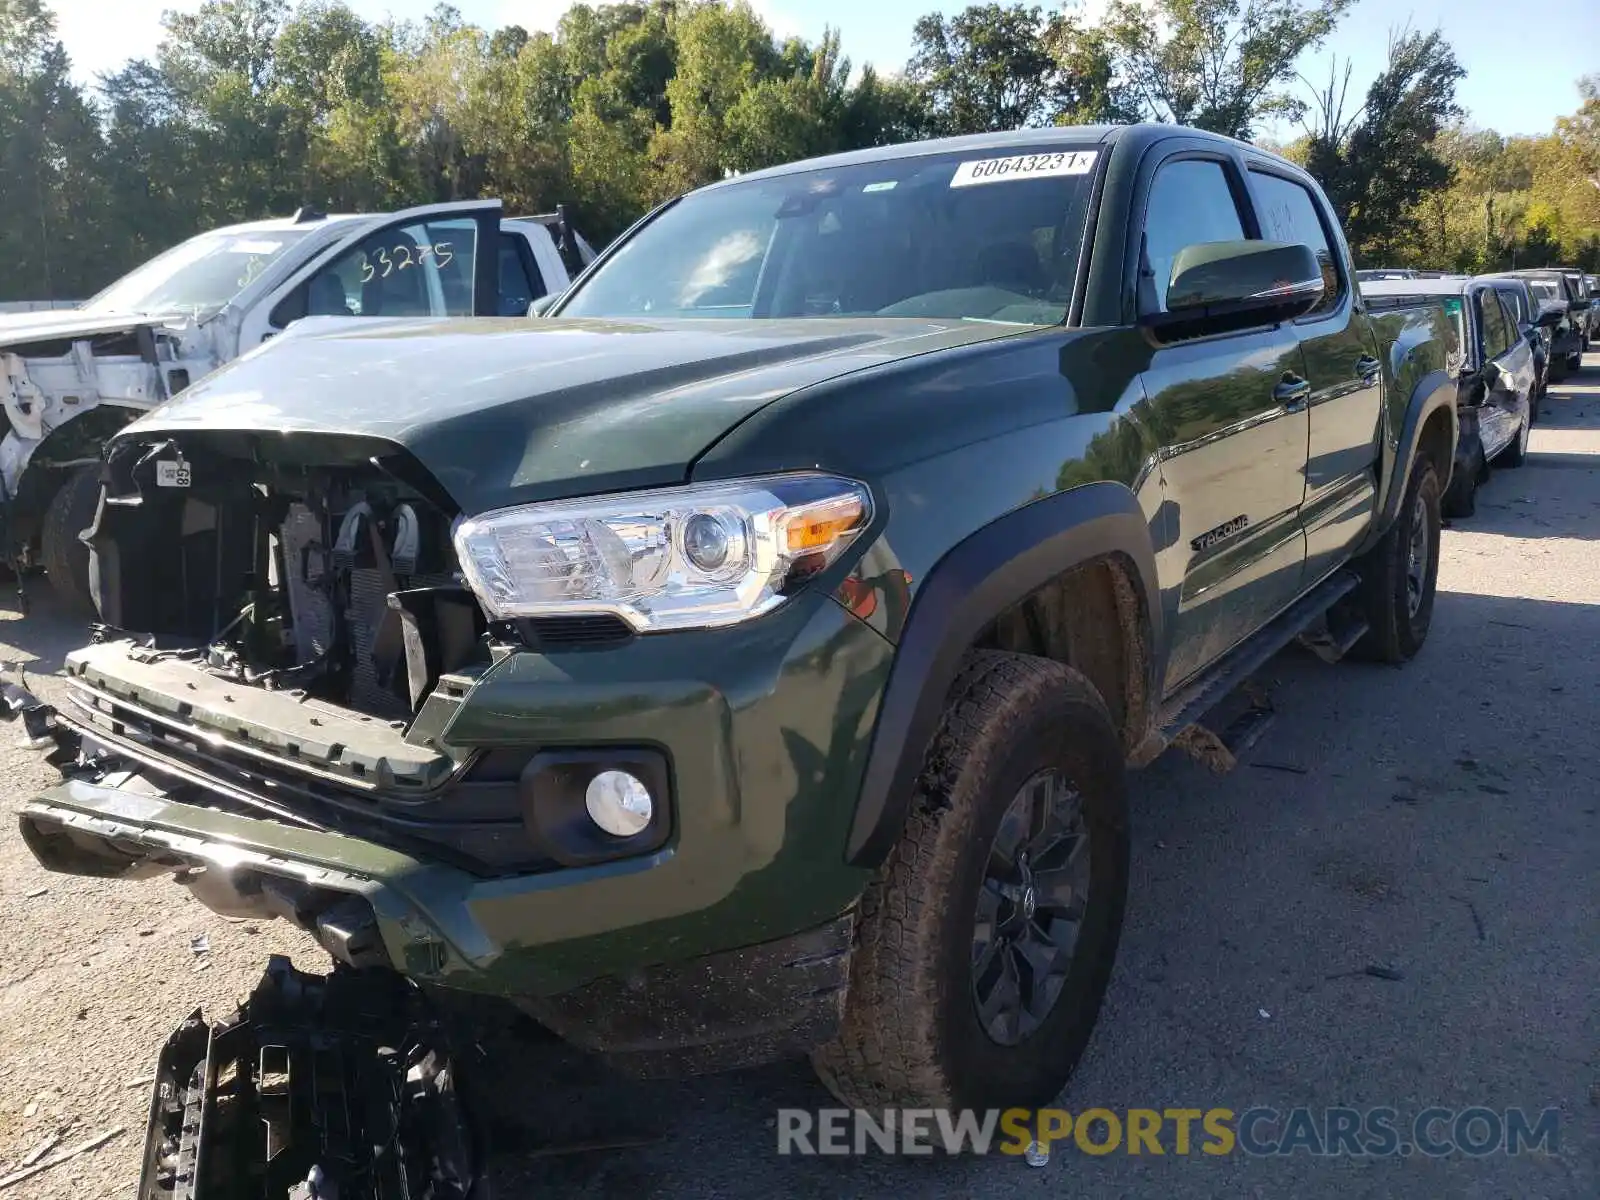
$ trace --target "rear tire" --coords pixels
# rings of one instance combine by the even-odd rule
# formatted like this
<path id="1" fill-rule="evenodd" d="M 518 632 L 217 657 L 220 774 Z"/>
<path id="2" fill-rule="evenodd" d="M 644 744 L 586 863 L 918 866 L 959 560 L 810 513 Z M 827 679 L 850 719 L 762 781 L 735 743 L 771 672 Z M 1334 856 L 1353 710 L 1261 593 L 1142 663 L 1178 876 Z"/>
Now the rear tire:
<path id="1" fill-rule="evenodd" d="M 1361 585 L 1355 595 L 1370 629 L 1352 650 L 1355 657 L 1399 665 L 1413 657 L 1424 643 L 1430 626 L 1436 590 L 1441 521 L 1438 480 L 1432 464 L 1425 459 L 1415 461 L 1398 516 L 1381 541 L 1360 563 Z"/>
<path id="2" fill-rule="evenodd" d="M 1581 352 L 1569 356 L 1567 360 L 1566 365 L 1569 374 L 1574 374 L 1580 372 L 1582 368 L 1582 355 Z"/>
<path id="3" fill-rule="evenodd" d="M 88 466 L 73 470 L 52 498 L 46 511 L 40 533 L 40 556 L 46 575 L 60 607 L 71 615 L 93 620 L 98 615 L 90 590 L 88 548 L 78 536 L 94 523 L 101 487 L 98 467 Z"/>
<path id="4" fill-rule="evenodd" d="M 1099 694 L 1081 674 L 1051 660 L 995 651 L 969 652 L 928 754 L 903 834 L 862 899 L 851 981 L 838 1036 L 812 1055 L 820 1078 L 841 1101 L 853 1107 L 1038 1107 L 1058 1096 L 1088 1043 L 1110 976 L 1123 919 L 1128 879 L 1128 816 L 1122 743 Z"/>

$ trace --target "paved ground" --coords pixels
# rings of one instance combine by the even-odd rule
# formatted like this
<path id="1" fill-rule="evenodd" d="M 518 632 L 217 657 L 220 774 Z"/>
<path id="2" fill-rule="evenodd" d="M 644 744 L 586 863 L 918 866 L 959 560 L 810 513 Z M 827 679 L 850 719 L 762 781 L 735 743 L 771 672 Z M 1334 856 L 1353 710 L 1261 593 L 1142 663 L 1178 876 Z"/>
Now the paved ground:
<path id="1" fill-rule="evenodd" d="M 1393 1106 L 1405 1124 L 1425 1106 L 1560 1109 L 1560 1153 L 1477 1159 L 1085 1156 L 1066 1149 L 1043 1171 L 1008 1160 L 793 1159 L 775 1156 L 774 1111 L 829 1103 L 799 1065 L 673 1085 L 620 1082 L 546 1043 L 497 1048 L 505 1079 L 497 1124 L 499 1195 L 722 1197 L 1125 1195 L 1575 1197 L 1600 1196 L 1600 742 L 1600 361 L 1551 397 L 1525 469 L 1495 475 L 1474 517 L 1446 534 L 1435 626 L 1425 652 L 1406 670 L 1326 665 L 1287 653 L 1263 673 L 1282 717 L 1235 775 L 1219 779 L 1172 755 L 1137 780 L 1135 869 L 1130 921 L 1109 1000 L 1086 1060 L 1061 1102 L 1071 1109 Z M 166 1032 L 197 1001 L 219 1012 L 254 983 L 267 951 L 289 948 L 313 965 L 317 952 L 287 928 L 214 918 L 169 883 L 103 884 L 40 872 L 6 823 L 0 836 L 0 1177 L 54 1128 L 73 1119 L 66 1146 L 120 1123 L 128 1130 L 103 1148 L 10 1190 L 6 1200 L 130 1195 L 147 1091 L 141 1083 Z M 0 624 L 0 656 L 34 658 L 49 672 L 75 633 L 43 616 Z M 641 1149 L 541 1158 L 534 1129 L 566 1140 L 641 1135 L 657 1139 Z M 5 749 L 0 771 L 13 805 L 47 779 L 31 753 Z M 190 939 L 205 934 L 210 952 L 196 956 Z"/>

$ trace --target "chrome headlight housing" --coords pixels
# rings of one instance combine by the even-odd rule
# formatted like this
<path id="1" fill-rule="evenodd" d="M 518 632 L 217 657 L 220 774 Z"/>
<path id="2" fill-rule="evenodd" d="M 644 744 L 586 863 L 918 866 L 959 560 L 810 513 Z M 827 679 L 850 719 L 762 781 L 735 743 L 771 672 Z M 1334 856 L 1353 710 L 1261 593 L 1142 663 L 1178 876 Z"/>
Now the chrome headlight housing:
<path id="1" fill-rule="evenodd" d="M 466 581 L 493 620 L 543 616 L 617 615 L 639 632 L 723 626 L 753 618 L 776 608 L 797 584 L 831 564 L 872 521 L 871 493 L 860 482 L 818 473 L 797 473 L 519 506 L 483 514 L 460 522 L 453 537 L 458 561 Z"/>

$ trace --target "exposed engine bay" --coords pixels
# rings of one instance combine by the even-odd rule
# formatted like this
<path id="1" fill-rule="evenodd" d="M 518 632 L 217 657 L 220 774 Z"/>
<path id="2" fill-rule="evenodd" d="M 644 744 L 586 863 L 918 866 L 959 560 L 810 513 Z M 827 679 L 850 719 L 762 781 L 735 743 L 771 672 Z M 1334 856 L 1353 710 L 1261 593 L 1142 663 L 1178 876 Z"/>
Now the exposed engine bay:
<path id="1" fill-rule="evenodd" d="M 448 496 L 401 458 L 384 459 L 343 443 L 314 462 L 286 462 L 243 437 L 230 445 L 215 436 L 191 449 L 172 440 L 118 442 L 110 455 L 105 498 L 91 534 L 91 583 L 104 625 L 100 636 L 129 637 L 156 654 L 246 687 L 288 692 L 403 726 L 418 712 L 442 675 L 488 657 L 485 618 L 472 593 L 459 583 L 449 534 L 456 515 Z"/>

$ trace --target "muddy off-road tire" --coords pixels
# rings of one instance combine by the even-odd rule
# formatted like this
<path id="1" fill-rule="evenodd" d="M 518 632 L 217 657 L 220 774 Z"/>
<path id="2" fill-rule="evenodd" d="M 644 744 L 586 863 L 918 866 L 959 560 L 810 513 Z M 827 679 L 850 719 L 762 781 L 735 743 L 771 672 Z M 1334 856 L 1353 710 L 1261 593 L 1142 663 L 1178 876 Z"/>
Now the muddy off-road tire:
<path id="1" fill-rule="evenodd" d="M 823 1081 L 843 1103 L 863 1108 L 1044 1106 L 1061 1091 L 1088 1042 L 1109 979 L 1122 924 L 1128 879 L 1128 823 L 1124 760 L 1119 738 L 1100 696 L 1082 675 L 1049 659 L 980 650 L 967 656 L 924 764 L 904 833 L 862 900 L 850 987 L 839 1035 L 812 1056 Z M 1030 962 L 1055 962 L 1055 968 L 1035 973 Z M 980 995 L 991 1003 L 987 1019 L 979 1017 Z M 1029 821 L 1043 812 L 1054 818 L 1044 826 Z M 1014 1011 L 1007 979 L 1016 982 Z"/>
<path id="2" fill-rule="evenodd" d="M 97 614 L 90 591 L 88 548 L 78 536 L 94 522 L 101 488 L 98 468 L 87 466 L 71 471 L 51 500 L 44 517 L 40 534 L 40 558 L 58 605 L 66 614 L 93 620 Z"/>
<path id="3" fill-rule="evenodd" d="M 1437 474 L 1427 459 L 1419 459 L 1413 466 L 1399 514 L 1381 541 L 1358 564 L 1362 582 L 1355 596 L 1371 629 L 1353 648 L 1354 657 L 1399 665 L 1414 656 L 1427 637 L 1434 605 L 1441 532 L 1441 509 Z"/>

